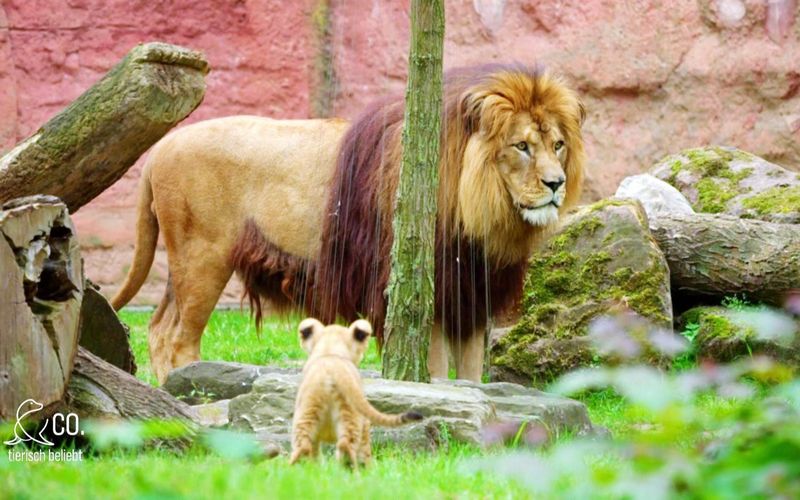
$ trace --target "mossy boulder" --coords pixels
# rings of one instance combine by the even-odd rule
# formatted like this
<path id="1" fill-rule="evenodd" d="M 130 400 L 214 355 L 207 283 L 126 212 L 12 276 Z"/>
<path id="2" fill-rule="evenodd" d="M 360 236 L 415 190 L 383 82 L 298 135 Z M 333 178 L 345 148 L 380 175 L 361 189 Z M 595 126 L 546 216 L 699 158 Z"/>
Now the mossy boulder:
<path id="1" fill-rule="evenodd" d="M 677 322 L 679 327 L 694 337 L 692 342 L 697 357 L 711 359 L 721 362 L 728 362 L 740 357 L 758 354 L 764 354 L 794 365 L 800 364 L 800 324 L 783 314 L 765 308 L 753 307 L 737 310 L 719 306 L 699 306 L 691 309 L 682 314 Z"/>
<path id="2" fill-rule="evenodd" d="M 650 170 L 652 175 L 671 184 L 684 194 L 697 212 L 710 213 L 724 213 L 740 217 L 785 223 L 800 223 L 800 175 L 747 152 L 734 148 L 714 146 L 702 148 L 689 149 L 663 159 Z"/>
<path id="3" fill-rule="evenodd" d="M 595 358 L 586 334 L 590 321 L 603 314 L 622 309 L 631 309 L 659 326 L 670 328 L 672 323 L 669 271 L 663 255 L 651 236 L 643 207 L 635 200 L 607 199 L 582 209 L 568 219 L 560 230 L 552 236 L 532 258 L 525 283 L 521 309 L 522 317 L 516 325 L 493 342 L 491 348 L 491 375 L 493 380 L 504 380 L 526 384 L 547 382 L 576 367 L 590 365 Z"/>

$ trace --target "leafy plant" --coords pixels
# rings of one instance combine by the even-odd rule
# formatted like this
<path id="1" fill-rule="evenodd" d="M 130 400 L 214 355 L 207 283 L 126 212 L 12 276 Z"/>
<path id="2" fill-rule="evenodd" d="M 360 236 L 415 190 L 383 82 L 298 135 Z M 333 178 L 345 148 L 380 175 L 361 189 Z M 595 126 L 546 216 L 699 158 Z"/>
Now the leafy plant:
<path id="1" fill-rule="evenodd" d="M 724 297 L 721 302 L 721 305 L 726 308 L 737 311 L 743 311 L 755 306 L 747 299 L 745 294 L 738 295 L 737 293 L 733 295 Z"/>

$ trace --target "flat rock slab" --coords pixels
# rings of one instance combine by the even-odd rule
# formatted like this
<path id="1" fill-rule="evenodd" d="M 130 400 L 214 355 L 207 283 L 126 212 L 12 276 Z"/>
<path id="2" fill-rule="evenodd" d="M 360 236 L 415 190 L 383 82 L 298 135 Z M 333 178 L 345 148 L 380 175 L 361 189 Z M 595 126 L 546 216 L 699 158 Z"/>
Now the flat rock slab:
<path id="1" fill-rule="evenodd" d="M 486 426 L 495 422 L 535 422 L 544 426 L 552 438 L 563 432 L 585 435 L 594 434 L 595 429 L 590 422 L 586 408 L 582 403 L 509 383 L 476 384 L 464 381 L 436 381 L 430 384 L 395 381 L 377 378 L 366 378 L 363 382 L 365 394 L 374 406 L 384 412 L 397 413 L 412 410 L 419 411 L 426 417 L 424 421 L 395 429 L 373 428 L 373 443 L 396 443 L 413 450 L 433 450 L 452 442 L 483 445 L 482 432 Z M 274 371 L 258 378 L 252 384 L 252 391 L 233 398 L 229 404 L 230 426 L 241 430 L 255 432 L 261 441 L 274 443 L 286 449 L 290 447 L 291 424 L 296 394 L 301 378 L 299 373 L 291 374 Z"/>
<path id="2" fill-rule="evenodd" d="M 196 404 L 232 398 L 236 396 L 250 392 L 254 381 L 261 376 L 270 373 L 296 374 L 300 370 L 296 368 L 286 368 L 219 361 L 199 361 L 176 369 L 171 372 L 162 388 L 174 396 L 190 404 Z M 376 371 L 361 370 L 362 377 L 374 378 L 380 375 Z"/>

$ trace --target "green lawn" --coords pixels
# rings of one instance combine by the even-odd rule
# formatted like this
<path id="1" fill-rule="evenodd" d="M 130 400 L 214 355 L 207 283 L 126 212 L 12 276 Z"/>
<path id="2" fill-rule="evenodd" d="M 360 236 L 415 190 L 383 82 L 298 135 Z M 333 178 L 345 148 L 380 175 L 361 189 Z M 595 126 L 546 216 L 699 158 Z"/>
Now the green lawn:
<path id="1" fill-rule="evenodd" d="M 6 456 L 0 456 L 0 498 L 215 498 L 284 498 L 288 499 L 323 498 L 357 499 L 362 498 L 524 498 L 530 495 L 515 482 L 492 477 L 488 474 L 472 474 L 459 471 L 461 458 L 475 455 L 476 451 L 457 447 L 446 453 L 412 455 L 401 451 L 388 449 L 378 450 L 374 466 L 355 474 L 344 469 L 330 456 L 317 463 L 308 462 L 290 467 L 284 457 L 257 463 L 226 459 L 197 451 L 181 457 L 162 452 L 106 456 L 86 459 L 81 463 L 46 463 L 31 465 L 7 462 Z"/>
<path id="2" fill-rule="evenodd" d="M 237 310 L 216 311 L 212 316 L 204 333 L 201 348 L 201 357 L 205 360 L 222 360 L 261 365 L 302 366 L 306 356 L 299 344 L 296 328 L 302 318 L 298 316 L 268 317 L 264 319 L 261 333 L 257 332 L 253 322 L 248 313 Z M 152 313 L 146 312 L 133 312 L 124 310 L 119 313 L 121 318 L 130 328 L 131 334 L 130 341 L 138 366 L 137 377 L 154 385 L 156 381 L 150 370 L 147 343 L 147 327 Z M 362 363 L 361 368 L 380 369 L 380 359 L 373 339 Z"/>
<path id="3" fill-rule="evenodd" d="M 537 481 L 528 467 L 544 467 L 539 459 L 548 455 L 525 453 L 517 462 L 513 455 L 455 445 L 435 453 L 414 454 L 395 447 L 377 448 L 375 465 L 356 474 L 339 466 L 331 456 L 317 462 L 290 467 L 285 457 L 253 462 L 243 459 L 224 458 L 219 449 L 205 449 L 198 444 L 182 455 L 160 450 L 142 451 L 112 451 L 85 457 L 82 463 L 11 463 L 6 455 L 0 454 L 0 498 L 219 498 L 223 497 L 250 498 L 528 498 L 533 494 L 521 481 Z M 582 395 L 594 423 L 607 427 L 621 447 L 633 445 L 637 467 L 653 467 L 653 459 L 637 457 L 654 445 L 657 457 L 683 452 L 696 461 L 695 470 L 702 471 L 707 459 L 693 450 L 723 423 L 737 417 L 737 412 L 751 411 L 740 402 L 710 394 L 701 396 L 689 408 L 693 417 L 670 411 L 655 414 L 631 404 L 608 388 Z M 299 317 L 266 319 L 262 332 L 258 335 L 247 314 L 237 311 L 218 311 L 212 317 L 203 339 L 202 358 L 299 367 L 305 358 L 295 335 Z M 562 438 L 544 466 L 568 475 L 556 484 L 556 490 L 583 497 L 583 490 L 574 488 L 577 477 L 591 477 L 587 484 L 603 484 L 610 481 L 636 488 L 642 476 L 625 476 L 631 452 L 610 456 L 610 447 L 591 460 L 590 470 L 579 464 L 585 453 L 580 447 L 570 451 L 571 437 Z M 153 384 L 154 379 L 149 370 L 146 336 L 150 313 L 123 311 L 120 317 L 131 326 L 131 341 L 139 368 L 138 377 Z M 379 369 L 380 360 L 373 342 L 362 367 Z M 729 490 L 735 493 L 741 489 L 734 481 L 758 476 L 743 472 L 730 481 Z M 612 489 L 602 493 L 594 491 L 588 496 L 607 498 L 626 497 Z M 703 479 L 688 477 L 684 480 L 703 491 Z M 772 468 L 764 473 L 765 481 L 775 479 Z M 490 464 L 476 473 L 475 463 Z M 781 440 L 773 450 L 786 446 Z"/>

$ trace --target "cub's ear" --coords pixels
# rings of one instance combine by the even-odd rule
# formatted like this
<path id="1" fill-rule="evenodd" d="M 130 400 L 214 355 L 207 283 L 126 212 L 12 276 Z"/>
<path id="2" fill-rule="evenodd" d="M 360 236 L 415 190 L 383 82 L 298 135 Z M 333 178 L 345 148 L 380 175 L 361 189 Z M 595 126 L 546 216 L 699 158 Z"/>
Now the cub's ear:
<path id="1" fill-rule="evenodd" d="M 311 339 L 315 333 L 324 327 L 321 322 L 314 318 L 306 318 L 298 325 L 298 330 L 300 337 L 301 344 L 305 343 Z"/>
<path id="2" fill-rule="evenodd" d="M 359 319 L 351 324 L 350 329 L 352 332 L 355 340 L 361 343 L 365 342 L 368 338 L 373 332 L 372 328 L 369 322 L 363 319 Z"/>

